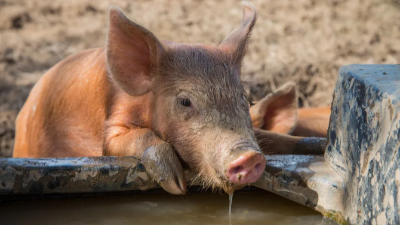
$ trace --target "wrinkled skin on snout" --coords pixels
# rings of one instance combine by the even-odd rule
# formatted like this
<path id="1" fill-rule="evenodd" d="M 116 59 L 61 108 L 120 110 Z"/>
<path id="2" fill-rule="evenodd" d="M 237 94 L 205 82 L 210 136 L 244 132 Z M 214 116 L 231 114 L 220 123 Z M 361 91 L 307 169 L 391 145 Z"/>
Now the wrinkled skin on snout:
<path id="1" fill-rule="evenodd" d="M 183 171 L 185 167 L 196 174 L 195 181 L 209 187 L 221 188 L 229 192 L 255 181 L 261 176 L 266 163 L 255 138 L 249 113 L 249 104 L 246 99 L 240 77 L 241 65 L 245 52 L 248 37 L 256 20 L 256 12 L 251 4 L 245 3 L 242 23 L 218 45 L 184 44 L 169 42 L 162 42 L 145 28 L 131 21 L 117 7 L 110 10 L 109 29 L 106 49 L 94 49 L 75 54 L 62 61 L 47 72 L 35 86 L 17 119 L 16 142 L 14 149 L 14 157 L 46 157 L 111 156 L 133 155 L 141 159 L 143 164 L 151 177 L 170 193 L 181 194 L 186 192 L 186 183 Z"/>

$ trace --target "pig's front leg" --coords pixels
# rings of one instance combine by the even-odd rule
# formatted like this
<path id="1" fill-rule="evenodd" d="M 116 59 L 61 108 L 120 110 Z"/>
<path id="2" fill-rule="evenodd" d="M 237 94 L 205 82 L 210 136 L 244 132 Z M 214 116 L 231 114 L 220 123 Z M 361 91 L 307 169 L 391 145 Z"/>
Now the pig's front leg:
<path id="1" fill-rule="evenodd" d="M 186 191 L 186 186 L 183 169 L 175 151 L 171 145 L 160 138 L 151 130 L 146 128 L 141 128 L 135 129 L 123 127 L 111 127 L 107 129 L 107 133 L 103 155 L 112 156 L 123 156 L 132 155 L 142 160 L 142 163 L 151 177 L 165 190 L 173 194 L 184 194 Z"/>
<path id="2" fill-rule="evenodd" d="M 260 148 L 263 153 L 268 155 L 273 154 L 324 154 L 327 142 L 327 138 L 309 137 L 298 137 L 267 131 L 258 129 L 254 129 L 255 135 L 258 141 Z"/>

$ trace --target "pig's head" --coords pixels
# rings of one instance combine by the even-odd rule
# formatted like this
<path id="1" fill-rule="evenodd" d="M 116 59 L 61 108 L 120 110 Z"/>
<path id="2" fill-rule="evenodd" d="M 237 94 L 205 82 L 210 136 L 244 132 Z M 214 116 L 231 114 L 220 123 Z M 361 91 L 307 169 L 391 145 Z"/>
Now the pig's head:
<path id="1" fill-rule="evenodd" d="M 248 103 L 240 77 L 242 60 L 244 56 L 248 37 L 256 20 L 256 12 L 251 4 L 245 2 L 242 24 L 224 39 L 220 45 L 186 44 L 167 42 L 160 42 L 151 32 L 126 18 L 118 9 L 111 9 L 107 51 L 107 62 L 112 79 L 126 92 L 132 96 L 149 95 L 150 107 L 151 128 L 164 140 L 173 146 L 180 158 L 184 166 L 198 174 L 197 180 L 208 186 L 222 188 L 226 191 L 231 191 L 257 180 L 264 170 L 266 162 L 264 157 L 261 153 L 253 132 Z"/>

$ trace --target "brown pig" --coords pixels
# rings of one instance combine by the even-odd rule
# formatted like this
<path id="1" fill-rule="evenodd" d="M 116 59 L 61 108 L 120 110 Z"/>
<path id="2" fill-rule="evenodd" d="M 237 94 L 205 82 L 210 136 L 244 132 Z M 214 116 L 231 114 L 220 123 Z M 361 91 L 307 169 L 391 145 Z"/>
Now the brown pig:
<path id="1" fill-rule="evenodd" d="M 329 124 L 330 114 L 331 112 L 330 107 L 312 108 L 302 108 L 298 109 L 296 84 L 292 82 L 289 82 L 284 85 L 274 92 L 269 94 L 249 109 L 252 119 L 253 127 L 278 133 L 285 134 L 290 134 L 295 136 L 312 137 L 326 137 Z"/>
<path id="2" fill-rule="evenodd" d="M 49 70 L 39 81 L 32 90 L 16 121 L 16 138 L 13 157 L 70 157 L 93 156 L 120 156 L 131 155 L 140 158 L 150 175 L 167 191 L 174 194 L 184 194 L 186 189 L 182 165 L 198 174 L 198 180 L 207 186 L 222 188 L 226 191 L 231 191 L 257 180 L 265 169 L 266 161 L 259 148 L 252 126 L 248 105 L 240 78 L 242 61 L 245 53 L 247 40 L 256 21 L 256 12 L 251 4 L 244 3 L 243 19 L 241 25 L 225 38 L 219 45 L 187 44 L 161 41 L 145 28 L 131 21 L 117 8 L 110 9 L 109 18 L 109 28 L 106 48 L 92 49 L 75 54 L 63 60 Z"/>

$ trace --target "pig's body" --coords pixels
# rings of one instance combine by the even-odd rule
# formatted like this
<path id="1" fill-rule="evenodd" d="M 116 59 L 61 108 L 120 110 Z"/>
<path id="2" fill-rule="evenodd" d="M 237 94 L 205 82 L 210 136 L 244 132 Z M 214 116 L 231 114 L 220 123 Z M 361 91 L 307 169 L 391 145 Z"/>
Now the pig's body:
<path id="1" fill-rule="evenodd" d="M 18 116 L 16 124 L 18 131 L 16 137 L 14 157 L 71 157 L 113 155 L 133 155 L 138 157 L 142 156 L 144 149 L 140 148 L 120 149 L 116 148 L 104 149 L 105 138 L 111 139 L 115 135 L 120 135 L 128 133 L 132 130 L 136 130 L 130 137 L 133 146 L 143 146 L 142 140 L 151 135 L 145 128 L 151 128 L 151 115 L 149 103 L 152 94 L 150 92 L 140 96 L 130 96 L 120 89 L 111 81 L 107 71 L 105 49 L 91 49 L 70 56 L 56 65 L 45 74 L 34 87 L 25 104 Z M 105 134 L 108 127 L 109 134 Z M 151 144 L 157 144 L 156 140 Z"/>
<path id="2" fill-rule="evenodd" d="M 298 111 L 298 117 L 297 122 L 293 131 L 291 134 L 295 136 L 312 137 L 327 137 L 327 132 L 329 125 L 330 116 L 331 112 L 330 107 L 321 107 L 319 108 L 300 108 Z"/>
<path id="3" fill-rule="evenodd" d="M 331 110 L 330 107 L 312 108 L 298 108 L 298 101 L 296 85 L 292 82 L 288 82 L 274 92 L 267 95 L 256 104 L 250 108 L 250 112 L 252 119 L 253 127 L 261 129 L 283 134 L 290 134 L 295 136 L 308 137 L 326 137 L 329 124 Z"/>
<path id="4" fill-rule="evenodd" d="M 13 157 L 66 157 L 89 156 L 99 156 L 103 155 L 104 126 L 109 110 L 110 99 L 114 98 L 118 92 L 112 84 L 108 81 L 104 49 L 92 49 L 71 56 L 57 64 L 41 78 L 32 90 L 24 106 L 18 116 L 16 123 L 17 130 Z"/>
<path id="5" fill-rule="evenodd" d="M 244 56 L 248 37 L 256 20 L 256 14 L 252 5 L 245 2 L 242 24 L 218 45 L 192 44 L 184 44 L 169 42 L 160 42 L 150 31 L 131 21 L 117 8 L 110 9 L 110 23 L 106 49 L 92 49 L 73 55 L 62 61 L 48 71 L 34 87 L 17 119 L 16 142 L 14 149 L 14 157 L 62 157 L 111 155 L 116 156 L 131 155 L 141 159 L 147 171 L 165 190 L 175 194 L 185 193 L 186 187 L 181 161 L 189 169 L 197 173 L 196 179 L 206 186 L 218 187 L 230 192 L 256 180 L 261 176 L 266 163 L 265 158 L 261 153 L 252 129 L 249 108 L 240 78 L 241 63 Z"/>

